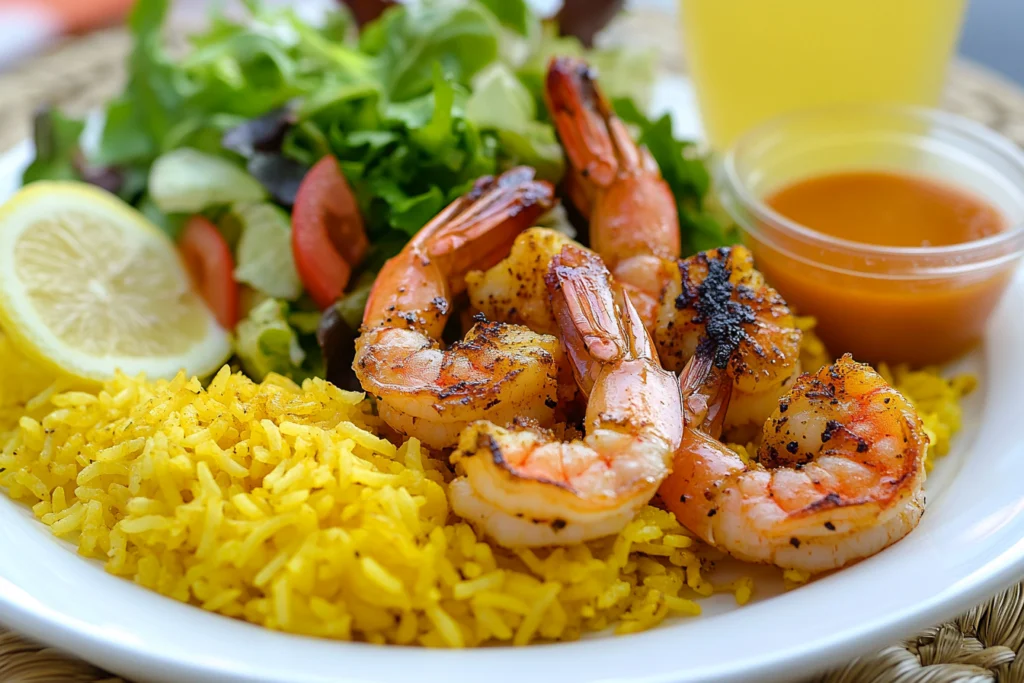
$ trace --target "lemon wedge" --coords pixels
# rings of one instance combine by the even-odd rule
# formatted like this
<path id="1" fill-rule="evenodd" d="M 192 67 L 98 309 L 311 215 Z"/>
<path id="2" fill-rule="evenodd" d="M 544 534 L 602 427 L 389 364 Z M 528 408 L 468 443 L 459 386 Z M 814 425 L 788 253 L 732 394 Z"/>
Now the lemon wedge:
<path id="1" fill-rule="evenodd" d="M 192 375 L 206 376 L 217 369 L 231 354 L 230 338 L 191 287 L 189 276 L 172 241 L 137 211 L 102 189 L 74 182 L 38 182 L 25 187 L 0 208 L 0 325 L 21 352 L 58 372 L 84 379 L 103 380 L 119 370 L 131 375 L 145 373 L 148 378 L 170 378 L 182 369 Z"/>

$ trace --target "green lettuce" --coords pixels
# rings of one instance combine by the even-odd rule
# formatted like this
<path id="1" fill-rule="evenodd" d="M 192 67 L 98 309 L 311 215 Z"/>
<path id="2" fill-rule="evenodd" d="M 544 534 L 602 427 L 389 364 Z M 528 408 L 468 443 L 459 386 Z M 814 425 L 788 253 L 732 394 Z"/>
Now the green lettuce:
<path id="1" fill-rule="evenodd" d="M 401 102 L 428 93 L 435 81 L 433 70 L 439 65 L 446 77 L 464 86 L 468 85 L 472 76 L 498 57 L 500 24 L 494 15 L 480 3 L 455 0 L 435 0 L 393 7 L 374 25 L 365 30 L 360 46 L 374 57 L 378 78 L 391 100 Z"/>
<path id="2" fill-rule="evenodd" d="M 237 282 L 248 284 L 259 292 L 278 299 L 295 300 L 301 296 L 303 290 L 292 254 L 291 243 L 291 224 L 288 214 L 275 205 L 266 203 L 236 206 L 232 212 L 241 226 L 241 234 L 237 244 L 234 277 Z"/>
<path id="3" fill-rule="evenodd" d="M 79 139 L 84 128 L 84 122 L 66 116 L 56 109 L 50 109 L 37 114 L 34 121 L 34 141 L 36 156 L 24 173 L 22 179 L 23 184 L 45 179 L 54 180 L 78 180 L 79 174 L 74 160 L 79 151 Z"/>
<path id="4" fill-rule="evenodd" d="M 156 207 L 166 213 L 199 213 L 212 207 L 240 203 L 260 202 L 267 196 L 264 187 L 241 167 L 225 158 L 204 153 L 191 148 L 181 148 L 166 153 L 157 158 L 150 168 L 148 184 L 149 195 Z"/>
<path id="5" fill-rule="evenodd" d="M 296 381 L 323 374 L 323 363 L 314 338 L 315 324 L 310 327 L 311 320 L 318 320 L 319 315 L 293 309 L 284 301 L 268 298 L 253 307 L 238 324 L 235 331 L 235 353 L 245 373 L 259 382 L 270 372 L 281 374 Z"/>
<path id="6" fill-rule="evenodd" d="M 473 90 L 466 103 L 466 118 L 482 130 L 496 131 L 499 139 L 502 155 L 511 164 L 525 164 L 537 169 L 539 177 L 558 182 L 564 173 L 564 157 L 552 126 L 537 120 L 537 104 L 526 87 L 516 76 L 508 66 L 500 62 L 495 62 L 478 75 L 473 84 Z"/>
<path id="7" fill-rule="evenodd" d="M 127 63 L 128 81 L 124 92 L 108 105 L 96 162 L 103 165 L 128 164 L 148 164 L 160 153 L 165 136 L 184 116 L 187 82 L 184 74 L 175 65 L 163 47 L 161 30 L 169 8 L 169 0 L 149 0 L 136 3 L 127 23 L 135 42 Z"/>

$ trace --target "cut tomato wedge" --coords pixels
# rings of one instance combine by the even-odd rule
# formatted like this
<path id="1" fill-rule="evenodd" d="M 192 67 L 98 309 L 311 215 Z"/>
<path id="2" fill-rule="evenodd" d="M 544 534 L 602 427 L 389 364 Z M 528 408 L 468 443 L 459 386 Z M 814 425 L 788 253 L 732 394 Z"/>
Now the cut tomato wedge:
<path id="1" fill-rule="evenodd" d="M 353 194 L 334 157 L 328 156 L 322 159 L 307 173 L 298 189 L 292 215 L 292 248 L 297 270 L 305 288 L 322 310 L 333 304 L 344 292 L 353 270 L 367 253 L 368 242 L 363 221 Z"/>
<path id="2" fill-rule="evenodd" d="M 234 279 L 234 262 L 230 248 L 221 233 L 211 221 L 198 215 L 189 219 L 179 241 L 179 248 L 195 287 L 210 308 L 219 324 L 227 330 L 233 330 L 239 319 L 239 288 Z"/>

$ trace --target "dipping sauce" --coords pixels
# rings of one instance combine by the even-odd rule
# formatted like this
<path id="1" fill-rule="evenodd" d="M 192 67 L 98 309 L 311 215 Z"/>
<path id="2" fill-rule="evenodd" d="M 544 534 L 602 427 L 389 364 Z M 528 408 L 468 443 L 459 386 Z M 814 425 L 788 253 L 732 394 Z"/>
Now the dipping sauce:
<path id="1" fill-rule="evenodd" d="M 786 187 L 767 198 L 766 203 L 784 216 L 804 226 L 837 238 L 874 245 L 901 247 L 945 246 L 975 241 L 1007 229 L 1006 219 L 998 210 L 979 198 L 958 188 L 921 177 L 884 172 L 848 172 L 810 178 Z"/>
<path id="2" fill-rule="evenodd" d="M 855 260 L 840 246 L 811 253 L 782 237 L 772 244 L 752 244 L 758 263 L 769 282 L 800 312 L 818 317 L 820 334 L 832 353 L 852 352 L 858 360 L 900 362 L 922 365 L 948 361 L 970 349 L 981 337 L 986 321 L 1008 283 L 1009 272 L 1005 269 L 970 272 L 955 276 L 905 278 L 887 268 L 885 258 Z M 1009 223 L 1001 212 L 983 199 L 959 188 L 918 176 L 876 171 L 858 171 L 818 176 L 800 180 L 765 197 L 763 201 L 778 213 L 810 230 L 842 240 L 883 247 L 945 247 L 972 242 L 1006 231 Z"/>

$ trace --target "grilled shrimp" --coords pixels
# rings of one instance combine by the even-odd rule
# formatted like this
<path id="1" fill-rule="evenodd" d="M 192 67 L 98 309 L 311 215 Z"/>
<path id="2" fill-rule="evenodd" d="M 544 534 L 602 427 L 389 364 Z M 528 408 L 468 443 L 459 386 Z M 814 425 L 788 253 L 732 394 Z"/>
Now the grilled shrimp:
<path id="1" fill-rule="evenodd" d="M 535 332 L 556 335 L 558 330 L 544 278 L 552 260 L 565 245 L 576 243 L 561 233 L 551 229 L 535 227 L 522 232 L 515 240 L 507 257 L 487 271 L 472 271 L 465 277 L 471 306 L 489 319 L 525 325 Z"/>
<path id="2" fill-rule="evenodd" d="M 796 326 L 794 317 L 782 297 L 766 283 L 761 273 L 754 268 L 752 254 L 745 247 L 737 246 L 705 251 L 677 262 L 677 275 L 667 282 L 659 306 L 654 332 L 655 341 L 666 370 L 681 371 L 696 352 L 700 340 L 708 334 L 708 321 L 714 319 L 713 310 L 721 310 L 729 316 L 727 327 L 735 337 L 736 349 L 729 355 L 726 373 L 733 384 L 725 425 L 735 434 L 736 428 L 759 429 L 789 385 L 800 373 L 799 355 L 802 333 Z"/>
<path id="3" fill-rule="evenodd" d="M 547 228 L 534 227 L 523 232 L 515 240 L 508 256 L 486 271 L 472 271 L 465 276 L 471 308 L 483 314 L 487 319 L 507 323 L 523 325 L 537 333 L 556 335 L 558 330 L 544 278 L 550 263 L 566 244 L 577 244 L 560 232 Z M 582 414 L 577 387 L 568 361 L 563 353 L 559 362 L 556 419 L 562 420 L 571 415 L 575 417 Z"/>
<path id="4" fill-rule="evenodd" d="M 453 202 L 414 237 L 399 254 L 386 263 L 376 279 L 366 307 L 353 367 L 364 390 L 377 398 L 379 414 L 391 428 L 437 449 L 454 446 L 461 431 L 471 422 L 485 418 L 504 425 L 519 416 L 550 424 L 556 403 L 557 373 L 561 350 L 556 337 L 535 333 L 525 327 L 491 322 L 476 323 L 463 340 L 443 349 L 440 338 L 452 308 L 452 296 L 466 286 L 463 278 L 472 265 L 491 265 L 504 257 L 517 235 L 553 204 L 553 189 L 548 183 L 534 180 L 532 169 L 517 168 L 496 179 L 482 178 L 471 193 Z"/>
<path id="5" fill-rule="evenodd" d="M 674 457 L 674 470 L 658 491 L 664 503 L 686 527 L 709 543 L 740 559 L 814 572 L 836 569 L 874 554 L 899 540 L 916 527 L 924 511 L 924 455 L 928 440 L 914 407 L 869 366 L 854 362 L 849 355 L 812 375 L 801 375 L 765 424 L 756 463 L 749 465 L 717 439 L 723 406 L 729 399 L 730 386 L 726 374 L 703 362 L 700 353 L 683 374 L 681 381 L 687 426 L 681 447 Z"/>
<path id="6" fill-rule="evenodd" d="M 672 374 L 661 369 L 650 339 L 633 305 L 595 254 L 569 244 L 552 260 L 546 279 L 561 338 L 581 391 L 588 396 L 584 439 L 567 442 L 523 419 L 504 429 L 490 421 L 475 422 L 462 435 L 452 459 L 460 476 L 449 487 L 453 511 L 481 528 L 499 544 L 512 547 L 571 544 L 618 532 L 653 495 L 669 472 L 670 461 L 682 438 L 680 393 Z"/>
<path id="7" fill-rule="evenodd" d="M 590 67 L 583 60 L 557 56 L 550 62 L 546 79 L 545 100 L 569 162 L 565 188 L 576 207 L 589 221 L 590 246 L 604 259 L 608 267 L 627 292 L 649 329 L 654 323 L 656 307 L 665 278 L 670 276 L 670 261 L 681 254 L 680 230 L 675 199 L 650 152 L 637 145 L 600 90 Z"/>
<path id="8" fill-rule="evenodd" d="M 731 300 L 743 305 L 745 342 L 734 356 L 730 373 L 736 385 L 725 424 L 729 427 L 760 427 L 789 382 L 799 374 L 798 357 L 801 335 L 785 302 L 754 268 L 750 252 L 743 248 L 706 252 L 682 261 L 677 208 L 672 194 L 647 150 L 636 145 L 622 121 L 615 115 L 585 62 L 570 58 L 554 58 L 549 66 L 545 92 L 550 112 L 569 161 L 568 188 L 570 197 L 590 222 L 590 243 L 625 287 L 651 333 L 666 369 L 680 371 L 692 356 L 703 329 L 702 317 L 693 309 L 693 294 L 702 284 L 712 261 L 723 260 L 730 272 Z"/>

